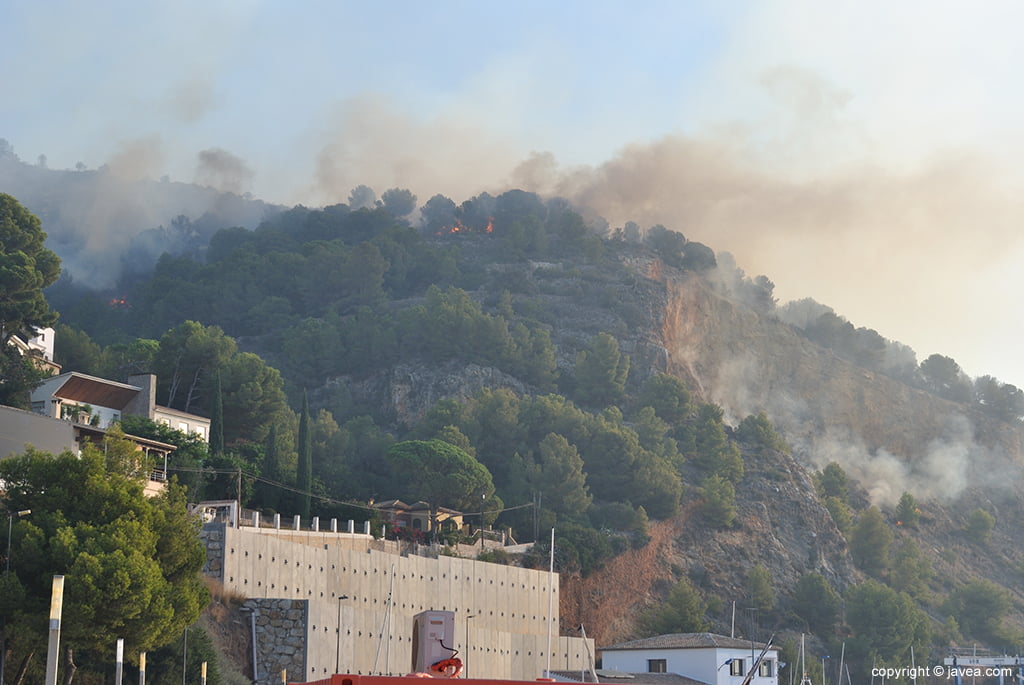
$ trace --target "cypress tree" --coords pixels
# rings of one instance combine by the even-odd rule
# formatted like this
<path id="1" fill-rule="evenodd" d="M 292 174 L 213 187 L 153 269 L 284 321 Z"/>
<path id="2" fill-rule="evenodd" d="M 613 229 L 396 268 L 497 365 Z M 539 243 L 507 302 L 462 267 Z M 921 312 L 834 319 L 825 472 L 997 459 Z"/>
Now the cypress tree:
<path id="1" fill-rule="evenodd" d="M 219 456 L 223 454 L 224 450 L 223 409 L 223 403 L 220 373 L 218 372 L 216 377 L 210 427 L 209 444 L 210 452 L 212 456 Z"/>
<path id="2" fill-rule="evenodd" d="M 304 389 L 303 401 L 298 433 L 298 461 L 297 465 L 298 513 L 305 519 L 309 518 L 311 507 L 312 467 L 312 442 L 308 396 Z"/>
<path id="3" fill-rule="evenodd" d="M 262 484 L 263 494 L 262 500 L 265 507 L 279 512 L 281 502 L 280 491 L 277 486 L 282 480 L 282 472 L 277 442 L 278 438 L 278 428 L 276 423 L 272 423 L 267 436 L 263 464 L 263 474 L 274 484 Z"/>

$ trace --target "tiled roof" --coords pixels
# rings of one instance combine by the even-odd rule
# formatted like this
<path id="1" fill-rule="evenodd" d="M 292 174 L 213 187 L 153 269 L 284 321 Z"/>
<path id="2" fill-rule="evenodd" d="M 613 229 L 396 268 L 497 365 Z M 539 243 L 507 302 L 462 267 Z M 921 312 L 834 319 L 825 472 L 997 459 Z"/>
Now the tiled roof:
<path id="1" fill-rule="evenodd" d="M 744 639 L 736 638 L 706 632 L 704 633 L 682 633 L 661 635 L 652 637 L 615 644 L 599 648 L 603 651 L 627 650 L 664 649 L 730 648 L 740 648 L 747 649 L 752 648 L 763 649 L 765 644 Z"/>

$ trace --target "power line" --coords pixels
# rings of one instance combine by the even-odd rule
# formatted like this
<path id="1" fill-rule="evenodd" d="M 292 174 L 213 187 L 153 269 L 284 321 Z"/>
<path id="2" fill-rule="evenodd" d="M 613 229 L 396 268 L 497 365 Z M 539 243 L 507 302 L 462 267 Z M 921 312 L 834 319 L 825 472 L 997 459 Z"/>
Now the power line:
<path id="1" fill-rule="evenodd" d="M 243 475 L 250 480 L 262 483 L 294 493 L 309 496 L 323 502 L 357 508 L 369 511 L 379 511 L 377 508 L 359 503 L 340 500 L 299 489 L 289 485 L 260 476 L 243 472 Z M 239 473 L 239 469 L 228 469 L 193 467 L 174 466 L 168 466 L 169 471 L 189 472 L 207 474 L 225 474 L 234 475 Z M 529 503 L 501 508 L 502 509 L 471 512 L 463 512 L 463 516 L 468 516 L 490 514 L 496 514 L 537 506 L 533 501 Z"/>

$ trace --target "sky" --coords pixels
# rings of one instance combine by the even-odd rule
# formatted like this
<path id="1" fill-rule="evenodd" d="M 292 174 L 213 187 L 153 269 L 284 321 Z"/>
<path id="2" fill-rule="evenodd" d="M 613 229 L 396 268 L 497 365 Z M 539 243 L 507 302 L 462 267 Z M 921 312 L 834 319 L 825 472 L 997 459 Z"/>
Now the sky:
<path id="1" fill-rule="evenodd" d="M 344 202 L 355 185 L 409 188 L 424 202 L 438 192 L 460 202 L 479 193 L 517 188 L 566 197 L 614 227 L 632 219 L 646 228 L 658 223 L 733 256 L 748 275 L 767 274 L 780 302 L 811 297 L 853 322 L 910 346 L 921 360 L 934 352 L 953 357 L 972 378 L 987 374 L 1024 388 L 1024 357 L 1018 351 L 1024 325 L 1017 294 L 1024 291 L 1024 171 L 1024 89 L 1019 88 L 1024 3 L 844 0 L 457 1 L 453 0 L 379 2 L 223 0 L 149 2 L 0 0 L 0 60 L 4 75 L 0 133 L 26 162 L 44 155 L 49 168 L 108 167 L 124 175 L 198 182 L 278 203 L 317 206 Z"/>

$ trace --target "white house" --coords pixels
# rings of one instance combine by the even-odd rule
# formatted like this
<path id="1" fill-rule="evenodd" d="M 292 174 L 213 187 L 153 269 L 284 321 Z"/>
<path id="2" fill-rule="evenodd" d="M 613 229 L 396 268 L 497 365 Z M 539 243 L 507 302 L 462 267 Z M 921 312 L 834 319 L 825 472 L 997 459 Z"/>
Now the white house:
<path id="1" fill-rule="evenodd" d="M 675 674 L 709 685 L 741 685 L 751 668 L 757 663 L 757 669 L 750 681 L 750 685 L 778 685 L 778 650 L 773 647 L 764 650 L 766 644 L 710 633 L 685 633 L 663 635 L 611 645 L 598 649 L 602 656 L 602 672 L 617 672 L 634 675 L 636 683 L 644 682 L 643 674 Z"/>
<path id="2" fill-rule="evenodd" d="M 122 383 L 75 372 L 69 372 L 45 379 L 31 394 L 32 411 L 52 418 L 69 420 L 75 423 L 104 428 L 126 416 L 142 416 L 189 434 L 195 434 L 204 440 L 208 440 L 211 419 L 155 404 L 156 376 L 152 374 L 139 374 L 131 376 L 128 383 Z"/>

